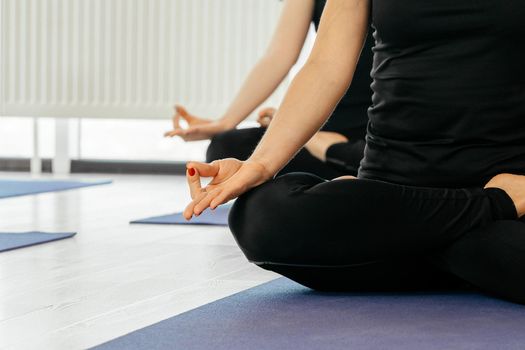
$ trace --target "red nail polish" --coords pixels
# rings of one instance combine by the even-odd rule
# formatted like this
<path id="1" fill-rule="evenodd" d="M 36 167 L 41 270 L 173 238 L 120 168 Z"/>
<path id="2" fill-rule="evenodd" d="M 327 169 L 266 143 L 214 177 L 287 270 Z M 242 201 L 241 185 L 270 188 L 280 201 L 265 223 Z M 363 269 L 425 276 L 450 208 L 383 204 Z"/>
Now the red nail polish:
<path id="1" fill-rule="evenodd" d="M 194 168 L 190 168 L 188 169 L 188 173 L 190 176 L 194 176 L 196 172 Z"/>

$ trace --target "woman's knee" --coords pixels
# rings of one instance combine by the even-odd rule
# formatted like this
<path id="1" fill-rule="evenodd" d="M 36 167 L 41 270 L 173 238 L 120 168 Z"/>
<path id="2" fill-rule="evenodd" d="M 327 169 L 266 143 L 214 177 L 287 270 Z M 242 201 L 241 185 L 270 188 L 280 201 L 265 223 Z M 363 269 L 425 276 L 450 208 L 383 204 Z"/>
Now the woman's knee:
<path id="1" fill-rule="evenodd" d="M 296 211 L 299 198 L 296 194 L 306 187 L 309 187 L 324 180 L 310 174 L 292 173 L 274 179 L 248 192 L 237 199 L 229 215 L 229 222 L 230 228 L 238 244 L 250 261 L 257 262 L 264 262 L 285 259 L 288 255 L 286 251 L 289 247 L 290 235 L 295 235 L 294 221 L 300 220 L 301 213 Z"/>
<path id="2" fill-rule="evenodd" d="M 265 129 L 261 128 L 249 128 L 247 129 L 233 129 L 217 134 L 212 137 L 206 153 L 206 161 L 209 162 L 216 160 L 230 157 L 244 160 L 248 158 L 253 151 L 263 134 Z"/>
<path id="3" fill-rule="evenodd" d="M 235 145 L 238 141 L 235 136 L 235 130 L 230 130 L 225 132 L 217 134 L 212 137 L 209 145 L 206 152 L 206 161 L 211 162 L 215 160 L 226 158 L 233 157 L 232 151 Z"/>

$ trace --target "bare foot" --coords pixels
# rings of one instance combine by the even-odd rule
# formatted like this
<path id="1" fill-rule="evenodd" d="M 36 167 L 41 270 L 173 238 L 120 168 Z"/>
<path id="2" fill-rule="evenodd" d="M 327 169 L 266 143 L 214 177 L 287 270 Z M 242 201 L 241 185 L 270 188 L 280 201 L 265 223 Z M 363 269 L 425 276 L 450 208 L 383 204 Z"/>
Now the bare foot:
<path id="1" fill-rule="evenodd" d="M 505 173 L 494 176 L 485 186 L 485 188 L 499 188 L 505 191 L 510 197 L 513 201 L 515 206 L 518 213 L 518 217 L 521 217 L 525 215 L 525 176 L 520 175 L 508 174 Z"/>
<path id="2" fill-rule="evenodd" d="M 353 180 L 357 179 L 357 177 L 348 175 L 344 176 L 342 176 L 332 179 L 332 181 L 341 180 Z"/>
<path id="3" fill-rule="evenodd" d="M 305 146 L 306 150 L 308 150 L 310 154 L 324 162 L 326 161 L 326 153 L 329 148 L 333 145 L 337 143 L 341 143 L 348 142 L 348 139 L 344 135 L 334 132 L 323 131 L 319 131 L 309 140 Z"/>

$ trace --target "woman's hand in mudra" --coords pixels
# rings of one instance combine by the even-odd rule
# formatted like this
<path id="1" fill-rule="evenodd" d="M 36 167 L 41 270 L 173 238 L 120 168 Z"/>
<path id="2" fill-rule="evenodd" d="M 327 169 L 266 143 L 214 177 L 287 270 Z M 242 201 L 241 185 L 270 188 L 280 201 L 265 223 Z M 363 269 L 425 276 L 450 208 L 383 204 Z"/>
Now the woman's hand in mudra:
<path id="1" fill-rule="evenodd" d="M 230 128 L 225 123 L 220 120 L 216 121 L 212 121 L 190 114 L 182 105 L 174 105 L 175 115 L 172 117 L 173 129 L 164 134 L 165 137 L 173 137 L 178 136 L 187 141 L 193 141 L 209 139 L 216 134 L 223 132 Z M 187 128 L 183 128 L 180 124 L 181 119 L 185 120 L 188 126 Z"/>
<path id="2" fill-rule="evenodd" d="M 186 208 L 183 213 L 184 217 L 188 220 L 192 218 L 193 215 L 198 216 L 207 208 L 215 209 L 219 205 L 227 202 L 239 196 L 250 189 L 259 185 L 270 179 L 272 176 L 262 164 L 252 161 L 242 161 L 231 158 L 227 158 L 209 163 L 189 162 L 187 165 L 187 178 L 190 190 L 192 201 Z M 213 177 L 212 181 L 206 186 L 202 188 L 200 177 Z"/>

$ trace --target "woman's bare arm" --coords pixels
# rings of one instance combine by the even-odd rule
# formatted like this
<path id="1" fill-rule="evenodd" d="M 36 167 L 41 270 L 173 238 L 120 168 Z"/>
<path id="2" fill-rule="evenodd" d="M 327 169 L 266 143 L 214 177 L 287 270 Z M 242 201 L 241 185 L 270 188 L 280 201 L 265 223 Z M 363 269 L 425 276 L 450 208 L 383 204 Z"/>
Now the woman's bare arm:
<path id="1" fill-rule="evenodd" d="M 188 220 L 194 215 L 198 215 L 208 207 L 215 208 L 219 205 L 237 197 L 254 187 L 268 180 L 277 173 L 312 136 L 328 118 L 350 83 L 356 67 L 368 28 L 368 21 L 370 0 L 328 0 L 321 22 L 320 28 L 313 51 L 306 64 L 294 80 L 281 106 L 264 137 L 254 153 L 248 160 L 243 162 L 235 159 L 226 159 L 208 163 L 188 162 L 188 180 L 192 189 L 192 202 L 185 208 L 184 215 Z M 205 189 L 201 189 L 199 176 L 214 177 Z"/>
<path id="2" fill-rule="evenodd" d="M 232 128 L 246 118 L 262 103 L 271 95 L 287 75 L 299 56 L 311 23 L 314 6 L 314 0 L 286 0 L 276 28 L 270 43 L 264 55 L 256 64 L 246 78 L 238 93 L 221 119 L 223 123 Z"/>
<path id="3" fill-rule="evenodd" d="M 286 76 L 298 58 L 305 41 L 311 21 L 314 7 L 314 0 L 286 0 L 277 25 L 270 43 L 264 55 L 258 61 L 249 73 L 239 91 L 223 116 L 217 120 L 213 121 L 195 116 L 189 113 L 180 105 L 175 107 L 176 111 L 173 120 L 174 128 L 164 134 L 166 136 L 173 137 L 178 136 L 187 141 L 208 139 L 217 134 L 236 127 L 239 123 L 245 119 L 262 103 L 273 93 Z M 179 127 L 179 119 L 185 119 L 189 128 Z"/>
<path id="4" fill-rule="evenodd" d="M 276 174 L 312 136 L 328 118 L 351 82 L 364 42 L 368 28 L 370 0 L 329 0 L 324 11 L 314 48 L 307 62 L 294 79 L 266 134 L 249 160 L 262 164 L 269 174 Z"/>

